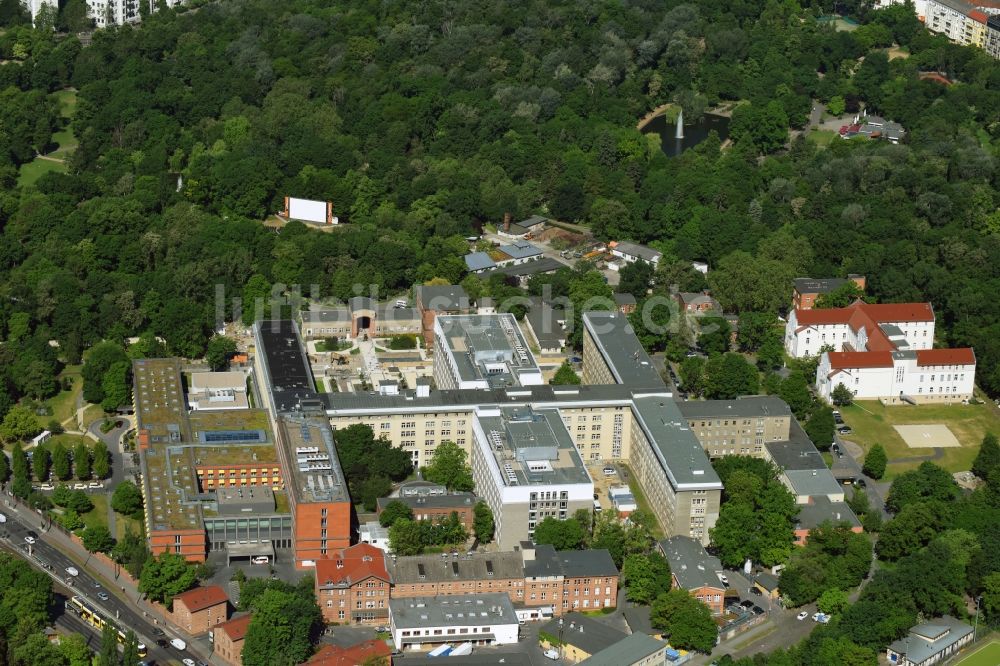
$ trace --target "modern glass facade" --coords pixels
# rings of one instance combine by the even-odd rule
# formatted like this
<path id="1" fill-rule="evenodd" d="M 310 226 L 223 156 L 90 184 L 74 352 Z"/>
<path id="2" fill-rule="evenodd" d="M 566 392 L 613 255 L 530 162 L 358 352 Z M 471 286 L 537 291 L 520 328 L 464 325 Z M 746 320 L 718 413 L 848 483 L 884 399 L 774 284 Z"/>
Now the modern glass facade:
<path id="1" fill-rule="evenodd" d="M 205 525 L 211 550 L 226 550 L 226 544 L 271 542 L 275 548 L 292 548 L 293 533 L 291 516 L 273 516 L 230 517 L 206 518 Z"/>

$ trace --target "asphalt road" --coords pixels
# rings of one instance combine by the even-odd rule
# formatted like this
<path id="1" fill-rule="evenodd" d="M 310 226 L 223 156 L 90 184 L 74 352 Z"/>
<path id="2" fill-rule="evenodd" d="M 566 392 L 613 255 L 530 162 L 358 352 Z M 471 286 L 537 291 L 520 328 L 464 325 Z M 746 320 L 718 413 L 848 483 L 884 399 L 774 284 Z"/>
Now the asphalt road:
<path id="1" fill-rule="evenodd" d="M 45 531 L 33 520 L 29 523 L 13 513 L 10 506 L 3 506 L 3 514 L 8 519 L 0 528 L 0 537 L 9 543 L 12 551 L 52 577 L 61 593 L 71 596 L 76 595 L 82 597 L 119 624 L 120 628 L 130 628 L 135 631 L 140 641 L 146 644 L 148 651 L 147 660 L 152 660 L 157 664 L 178 663 L 184 656 L 193 656 L 170 648 L 158 648 L 155 643 L 157 629 L 150 619 L 142 617 L 130 602 L 121 598 L 121 591 L 105 589 L 105 584 L 110 585 L 110 581 L 99 581 L 88 572 L 85 565 L 81 566 L 61 552 L 45 542 Z M 29 546 L 24 539 L 30 530 L 39 535 L 34 545 Z M 70 576 L 65 570 L 72 566 L 78 570 L 79 576 Z M 72 617 L 64 622 L 72 624 L 72 620 L 80 621 L 69 612 L 63 615 Z M 103 601 L 96 595 L 105 591 L 109 598 Z"/>

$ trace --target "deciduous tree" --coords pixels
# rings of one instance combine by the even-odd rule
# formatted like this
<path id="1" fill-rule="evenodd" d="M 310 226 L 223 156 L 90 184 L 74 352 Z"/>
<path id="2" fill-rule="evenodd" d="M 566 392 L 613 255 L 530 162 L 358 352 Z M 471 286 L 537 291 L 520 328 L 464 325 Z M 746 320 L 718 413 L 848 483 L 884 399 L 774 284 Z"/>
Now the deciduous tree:
<path id="1" fill-rule="evenodd" d="M 468 455 L 465 450 L 453 442 L 449 441 L 442 441 L 436 448 L 428 465 L 422 469 L 423 475 L 426 480 L 446 486 L 450 491 L 471 491 L 474 487 L 471 468 L 467 461 Z"/>

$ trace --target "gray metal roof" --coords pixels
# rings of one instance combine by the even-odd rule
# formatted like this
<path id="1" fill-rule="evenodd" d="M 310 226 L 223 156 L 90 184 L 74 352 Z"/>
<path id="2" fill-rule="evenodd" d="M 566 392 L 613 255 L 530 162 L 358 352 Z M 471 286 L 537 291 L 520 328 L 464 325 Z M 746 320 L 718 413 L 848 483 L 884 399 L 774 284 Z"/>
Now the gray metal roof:
<path id="1" fill-rule="evenodd" d="M 417 305 L 425 310 L 444 311 L 462 311 L 470 308 L 470 300 L 462 285 L 437 285 L 429 286 L 421 285 L 414 287 Z"/>
<path id="2" fill-rule="evenodd" d="M 908 661 L 919 664 L 940 653 L 973 632 L 973 627 L 950 616 L 943 616 L 914 627 L 910 629 L 909 636 L 895 641 L 889 646 L 890 650 L 899 654 L 905 655 Z"/>
<path id="3" fill-rule="evenodd" d="M 675 489 L 722 489 L 722 483 L 709 461 L 707 455 L 678 409 L 677 404 L 671 397 L 651 396 L 634 398 L 635 416 L 653 445 L 668 478 Z"/>
<path id="4" fill-rule="evenodd" d="M 393 584 L 441 583 L 454 581 L 523 579 L 524 575 L 524 564 L 521 552 L 475 552 L 471 554 L 459 554 L 456 558 L 449 555 L 427 555 L 387 558 L 387 569 Z"/>
<path id="5" fill-rule="evenodd" d="M 823 469 L 785 470 L 784 474 L 791 485 L 794 494 L 804 496 L 815 496 L 837 494 L 843 493 L 843 489 L 828 468 Z"/>
<path id="6" fill-rule="evenodd" d="M 665 653 L 668 647 L 667 643 L 655 639 L 643 633 L 634 633 L 621 640 L 609 646 L 580 663 L 590 666 L 625 666 L 638 663 L 659 653 L 665 658 Z"/>
<path id="7" fill-rule="evenodd" d="M 466 492 L 437 495 L 432 494 L 377 498 L 377 504 L 380 510 L 392 502 L 400 502 L 408 506 L 412 509 L 452 509 L 470 507 L 474 506 L 477 499 L 475 494 Z"/>
<path id="8" fill-rule="evenodd" d="M 542 250 L 530 242 L 521 240 L 517 240 L 507 245 L 501 245 L 499 248 L 500 251 L 508 255 L 514 259 L 523 259 L 542 255 Z"/>
<path id="9" fill-rule="evenodd" d="M 646 246 L 641 245 L 629 242 L 619 241 L 613 249 L 626 254 L 637 257 L 650 262 L 658 261 L 662 257 L 662 253 Z"/>
<path id="10" fill-rule="evenodd" d="M 847 522 L 853 527 L 861 527 L 860 521 L 845 502 L 834 502 L 824 495 L 810 498 L 810 503 L 799 506 L 800 510 L 795 520 L 797 529 L 814 529 L 824 522 L 829 521 L 833 523 Z"/>
<path id="11" fill-rule="evenodd" d="M 525 317 L 528 325 L 542 348 L 562 347 L 567 336 L 566 331 L 560 326 L 558 322 L 567 318 L 564 310 L 556 310 L 539 298 L 535 298 Z"/>
<path id="12" fill-rule="evenodd" d="M 431 391 L 427 397 L 417 397 L 410 391 L 397 396 L 383 396 L 376 393 L 339 393 L 324 394 L 329 415 L 362 413 L 366 414 L 397 413 L 401 410 L 412 411 L 470 410 L 480 405 L 543 405 L 557 407 L 562 404 L 575 404 L 586 403 L 627 405 L 631 402 L 635 389 L 629 386 L 607 384 L 563 386 L 544 385 L 487 389 L 474 389 Z"/>
<path id="13" fill-rule="evenodd" d="M 683 416 L 689 419 L 708 418 L 749 418 L 783 416 L 791 416 L 791 411 L 787 403 L 775 396 L 745 396 L 732 400 L 690 400 L 677 403 L 678 407 Z"/>
<path id="14" fill-rule="evenodd" d="M 486 626 L 500 624 L 517 624 L 518 621 L 508 594 L 498 593 L 486 593 L 454 596 L 417 597 L 396 599 L 389 598 L 389 607 L 393 625 L 398 629 L 433 627 L 468 626 Z"/>
<path id="15" fill-rule="evenodd" d="M 605 361 L 609 366 L 618 383 L 638 387 L 663 387 L 664 383 L 651 359 L 642 346 L 626 316 L 619 312 L 595 312 L 583 313 L 584 325 L 590 333 Z"/>
<path id="16" fill-rule="evenodd" d="M 556 551 L 553 546 L 546 544 L 528 546 L 534 550 L 533 557 L 526 553 L 524 564 L 524 577 L 529 578 L 543 578 L 557 576 L 568 578 L 595 577 L 607 577 L 620 575 L 607 549 L 591 549 L 576 551 Z"/>
<path id="17" fill-rule="evenodd" d="M 571 612 L 561 617 L 562 625 L 560 629 L 560 619 L 554 619 L 542 626 L 539 630 L 561 639 L 563 643 L 569 644 L 574 646 L 590 655 L 596 654 L 605 648 L 627 638 L 627 634 L 608 625 L 576 612 Z"/>
<path id="18" fill-rule="evenodd" d="M 764 446 L 775 464 L 779 467 L 786 470 L 828 470 L 827 466 L 820 453 L 802 429 L 797 420 L 793 419 L 790 425 L 789 437 L 788 441 L 765 442 Z"/>
<path id="19" fill-rule="evenodd" d="M 319 324 L 326 323 L 343 323 L 350 322 L 351 318 L 351 314 L 348 308 L 343 306 L 326 309 L 302 311 L 300 316 L 303 323 Z"/>
<path id="20" fill-rule="evenodd" d="M 510 277 L 518 277 L 553 272 L 562 268 L 567 268 L 566 265 L 553 258 L 543 256 L 537 259 L 520 264 L 514 265 L 507 265 L 496 268 L 485 273 L 486 278 L 495 274 L 504 275 Z"/>
<path id="21" fill-rule="evenodd" d="M 725 589 L 716 573 L 724 570 L 718 558 L 709 555 L 701 543 L 689 537 L 683 536 L 674 536 L 659 542 L 659 546 L 670 565 L 671 573 L 677 580 L 678 586 L 686 590 L 692 590 L 705 587 L 709 587 L 721 590 Z"/>
<path id="22" fill-rule="evenodd" d="M 492 258 L 485 252 L 475 252 L 465 255 L 464 260 L 469 271 L 477 271 L 484 270 L 495 267 L 496 265 Z"/>
<path id="23" fill-rule="evenodd" d="M 541 216 L 537 215 L 533 215 L 528 218 L 517 223 L 524 227 L 529 228 L 543 224 L 548 223 L 548 218 Z"/>

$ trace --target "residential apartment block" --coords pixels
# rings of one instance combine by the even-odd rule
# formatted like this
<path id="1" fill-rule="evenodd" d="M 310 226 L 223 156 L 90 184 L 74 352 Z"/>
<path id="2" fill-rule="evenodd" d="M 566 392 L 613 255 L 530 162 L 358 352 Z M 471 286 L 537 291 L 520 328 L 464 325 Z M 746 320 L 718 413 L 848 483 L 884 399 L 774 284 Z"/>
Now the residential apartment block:
<path id="1" fill-rule="evenodd" d="M 959 44 L 985 47 L 988 14 L 977 6 L 981 3 L 968 2 L 964 0 L 926 0 L 925 14 L 925 25 L 930 30 L 947 36 L 950 40 Z"/>

